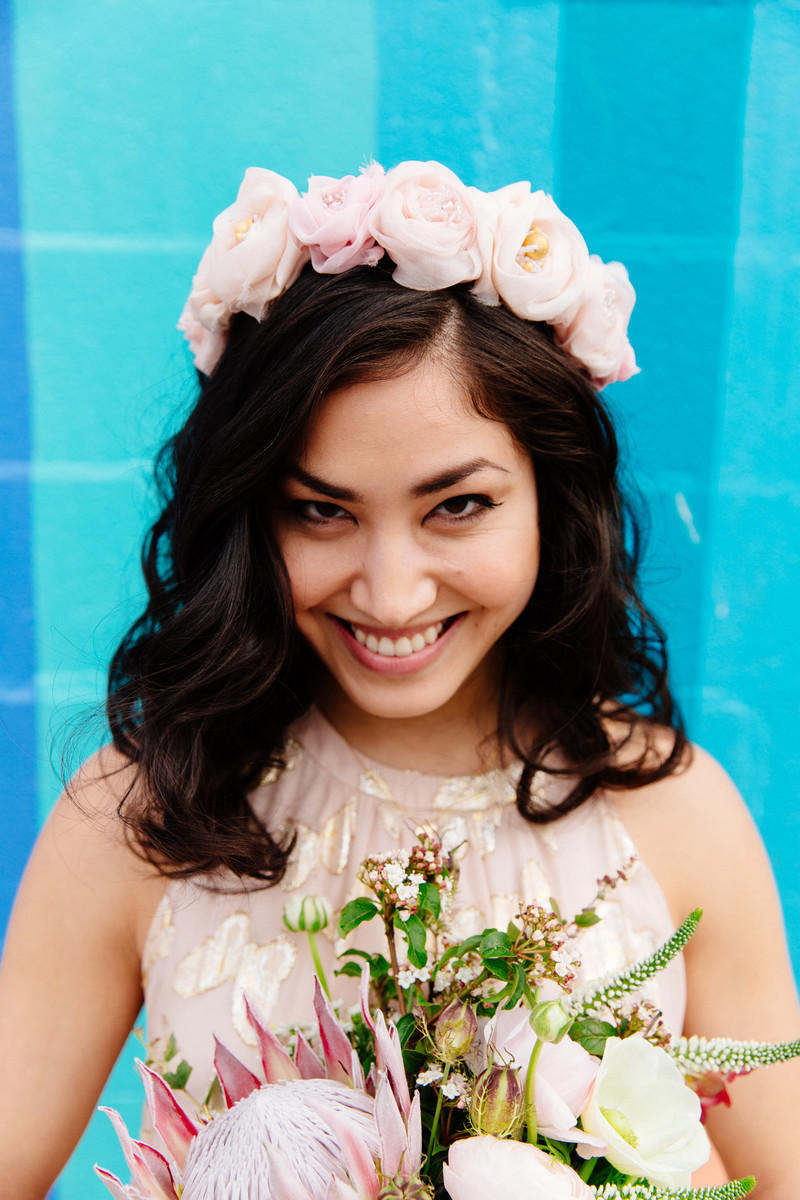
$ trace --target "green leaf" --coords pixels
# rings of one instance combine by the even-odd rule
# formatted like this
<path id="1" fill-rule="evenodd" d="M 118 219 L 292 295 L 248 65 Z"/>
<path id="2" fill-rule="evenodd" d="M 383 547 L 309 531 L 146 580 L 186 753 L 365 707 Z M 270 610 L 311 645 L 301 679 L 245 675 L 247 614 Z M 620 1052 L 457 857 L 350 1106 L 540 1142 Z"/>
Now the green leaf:
<path id="1" fill-rule="evenodd" d="M 488 958 L 506 958 L 512 951 L 512 944 L 507 934 L 495 929 L 485 931 L 480 940 L 480 952 L 484 961 Z"/>
<path id="2" fill-rule="evenodd" d="M 406 1013 L 398 1019 L 396 1026 L 402 1051 L 403 1051 L 416 1028 L 416 1019 L 413 1013 Z"/>
<path id="3" fill-rule="evenodd" d="M 579 1042 L 590 1054 L 602 1057 L 605 1047 L 606 1040 L 610 1037 L 616 1036 L 617 1032 L 614 1026 L 597 1018 L 582 1018 L 574 1022 L 569 1031 L 570 1040 Z"/>
<path id="4" fill-rule="evenodd" d="M 513 967 L 514 974 L 513 989 L 508 999 L 504 1005 L 504 1008 L 511 1009 L 515 1007 L 519 1001 L 525 989 L 527 982 L 525 971 L 520 964 L 514 964 Z"/>
<path id="5" fill-rule="evenodd" d="M 462 941 L 455 949 L 456 955 L 460 958 L 478 949 L 484 935 L 480 934 L 475 934 Z"/>
<path id="6" fill-rule="evenodd" d="M 506 931 L 508 937 L 513 941 L 519 937 L 521 930 L 511 921 L 508 925 Z"/>
<path id="7" fill-rule="evenodd" d="M 395 928 L 405 935 L 408 943 L 408 959 L 412 966 L 419 968 L 423 967 L 427 961 L 427 955 L 425 947 L 426 937 L 425 927 L 419 917 L 413 914 L 404 922 L 397 913 L 394 919 Z"/>
<path id="8" fill-rule="evenodd" d="M 169 1037 L 164 1057 L 164 1062 L 168 1062 L 177 1054 L 177 1044 L 174 1033 L 171 1033 Z"/>
<path id="9" fill-rule="evenodd" d="M 371 919 L 379 913 L 379 908 L 377 904 L 365 897 L 360 897 L 347 903 L 341 911 L 338 931 L 340 936 L 345 936 L 360 924 Z"/>
<path id="10" fill-rule="evenodd" d="M 499 958 L 493 959 L 484 960 L 485 970 L 494 977 L 505 981 L 509 980 L 511 973 L 511 967 L 507 960 L 503 958 Z"/>
<path id="11" fill-rule="evenodd" d="M 362 969 L 356 962 L 347 962 L 341 967 L 334 970 L 334 975 L 339 976 L 343 976 L 355 978 L 360 978 L 362 974 Z"/>
<path id="12" fill-rule="evenodd" d="M 430 917 L 431 921 L 437 921 L 440 915 L 441 907 L 441 896 L 438 887 L 432 883 L 423 883 L 420 887 L 419 892 L 420 900 L 418 912 L 423 920 L 427 917 Z"/>
<path id="13" fill-rule="evenodd" d="M 191 1073 L 191 1066 L 183 1059 L 174 1072 L 165 1072 L 163 1076 L 166 1083 L 172 1088 L 177 1090 L 181 1090 L 185 1088 Z"/>
<path id="14" fill-rule="evenodd" d="M 601 919 L 596 913 L 591 910 L 587 910 L 578 914 L 574 919 L 575 924 L 581 928 L 587 928 L 599 923 Z"/>

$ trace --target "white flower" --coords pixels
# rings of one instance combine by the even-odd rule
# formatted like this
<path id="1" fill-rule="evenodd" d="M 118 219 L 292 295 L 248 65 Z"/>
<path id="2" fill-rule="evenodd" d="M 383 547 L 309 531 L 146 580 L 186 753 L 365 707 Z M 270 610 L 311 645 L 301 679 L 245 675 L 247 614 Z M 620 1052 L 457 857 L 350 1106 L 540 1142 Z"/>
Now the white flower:
<path id="1" fill-rule="evenodd" d="M 594 1193 L 569 1166 L 555 1160 L 533 1145 L 513 1140 L 482 1136 L 459 1140 L 450 1146 L 447 1163 L 444 1167 L 444 1183 L 451 1200 L 484 1200 L 488 1197 L 502 1196 L 504 1200 L 593 1200 Z"/>
<path id="2" fill-rule="evenodd" d="M 392 887 L 397 888 L 402 885 L 406 875 L 405 866 L 396 861 L 390 860 L 385 864 L 384 871 L 384 879 Z"/>
<path id="3" fill-rule="evenodd" d="M 437 1067 L 429 1067 L 418 1075 L 416 1082 L 418 1087 L 426 1086 L 432 1083 L 437 1082 L 443 1077 L 443 1070 Z"/>
<path id="4" fill-rule="evenodd" d="M 456 1072 L 451 1075 L 446 1083 L 441 1088 L 442 1094 L 449 1099 L 457 1099 L 465 1094 L 467 1086 L 467 1079 L 462 1073 Z"/>
<path id="5" fill-rule="evenodd" d="M 707 1161 L 710 1151 L 708 1138 L 701 1124 L 700 1098 L 686 1085 L 678 1068 L 666 1052 L 636 1036 L 625 1039 L 609 1038 L 598 1074 L 588 1102 L 581 1114 L 583 1129 L 607 1142 L 606 1158 L 619 1170 L 634 1177 L 644 1177 L 651 1183 L 674 1189 L 689 1187 L 691 1172 Z"/>

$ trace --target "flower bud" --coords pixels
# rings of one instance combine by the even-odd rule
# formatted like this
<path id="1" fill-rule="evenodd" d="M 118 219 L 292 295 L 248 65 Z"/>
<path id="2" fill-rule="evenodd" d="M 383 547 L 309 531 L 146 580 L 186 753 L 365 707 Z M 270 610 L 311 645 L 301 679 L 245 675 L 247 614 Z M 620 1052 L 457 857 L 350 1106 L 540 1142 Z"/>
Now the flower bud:
<path id="1" fill-rule="evenodd" d="M 456 1000 L 440 1013 L 434 1026 L 433 1038 L 440 1061 L 451 1063 L 463 1058 L 468 1052 L 478 1032 L 478 1023 L 476 1014 L 472 1007 L 464 1001 Z"/>
<path id="2" fill-rule="evenodd" d="M 544 1042 L 559 1043 L 573 1023 L 573 1018 L 567 1013 L 559 999 L 538 1003 L 532 1011 L 530 1019 L 531 1026 L 537 1037 Z"/>
<path id="3" fill-rule="evenodd" d="M 306 896 L 294 895 L 287 901 L 283 911 L 283 921 L 288 929 L 295 932 L 302 931 L 315 933 L 320 931 L 328 925 L 331 915 L 331 909 L 328 901 L 323 895 L 310 895 Z"/>
<path id="4" fill-rule="evenodd" d="M 505 1138 L 513 1136 L 521 1125 L 524 1109 L 524 1097 L 518 1078 L 518 1068 L 494 1065 L 489 1067 L 478 1076 L 473 1088 L 469 1108 L 470 1119 L 477 1134 Z"/>

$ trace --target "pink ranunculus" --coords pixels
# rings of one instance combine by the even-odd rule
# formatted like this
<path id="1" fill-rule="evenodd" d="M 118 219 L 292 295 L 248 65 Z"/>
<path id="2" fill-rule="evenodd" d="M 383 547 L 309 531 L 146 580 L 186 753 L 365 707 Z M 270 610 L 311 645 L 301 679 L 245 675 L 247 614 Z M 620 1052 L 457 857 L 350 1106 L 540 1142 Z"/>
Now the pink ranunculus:
<path id="1" fill-rule="evenodd" d="M 590 375 L 593 384 L 599 391 L 610 383 L 626 380 L 639 371 L 627 334 L 629 321 L 636 297 L 625 266 L 618 262 L 605 263 L 596 255 L 590 255 L 585 291 L 581 299 L 555 328 L 556 341 L 571 356 L 583 364 Z"/>
<path id="2" fill-rule="evenodd" d="M 470 189 L 464 186 L 455 174 L 440 163 L 408 161 L 390 170 L 386 175 L 384 193 L 370 220 L 370 229 L 378 244 L 385 249 L 396 264 L 394 278 L 400 285 L 417 290 L 440 289 L 479 278 L 483 268 L 480 251 L 478 219 Z"/>
<path id="3" fill-rule="evenodd" d="M 291 181 L 267 169 L 252 167 L 247 169 L 235 202 L 221 213 L 213 222 L 213 237 L 209 247 L 208 274 L 210 286 L 231 312 L 244 311 L 260 321 L 268 303 L 293 283 L 309 256 L 308 248 L 299 246 L 290 235 L 288 220 L 289 207 L 299 194 Z"/>
<path id="4" fill-rule="evenodd" d="M 495 239 L 492 267 L 492 280 L 501 299 L 514 313 L 524 319 L 552 323 L 570 310 L 582 294 L 589 262 L 588 250 L 578 229 L 558 208 L 550 196 L 542 191 L 530 192 L 528 184 L 516 184 L 501 190 L 498 223 Z"/>
<path id="5" fill-rule="evenodd" d="M 573 1142 L 595 1154 L 605 1148 L 602 1139 L 586 1133 L 577 1126 L 577 1122 L 588 1101 L 599 1067 L 599 1061 L 566 1035 L 559 1043 L 544 1043 L 541 1050 L 536 1071 L 534 1101 L 538 1127 L 544 1134 L 557 1140 Z M 501 1060 L 520 1067 L 520 1086 L 525 1087 L 528 1064 L 537 1038 L 529 1023 L 530 1009 L 519 1007 L 508 1012 L 501 1009 L 487 1026 L 485 1032 L 487 1043 Z"/>
<path id="6" fill-rule="evenodd" d="M 594 1193 L 572 1168 L 554 1159 L 533 1145 L 513 1140 L 483 1136 L 463 1139 L 451 1145 L 444 1169 L 444 1183 L 451 1200 L 484 1200 L 488 1197 L 503 1196 L 504 1200 L 592 1200 Z"/>
<path id="7" fill-rule="evenodd" d="M 385 176 L 382 166 L 373 162 L 357 176 L 348 175 L 340 179 L 323 176 L 310 176 L 307 192 L 294 201 L 289 210 L 289 224 L 292 235 L 300 245 L 308 247 L 314 269 L 318 273 L 336 274 L 360 265 L 376 265 L 383 253 L 369 230 L 369 218 L 383 193 Z"/>
<path id="8" fill-rule="evenodd" d="M 227 338 L 226 330 L 230 319 L 230 314 L 225 305 L 211 289 L 208 277 L 209 248 L 207 248 L 201 259 L 194 277 L 191 291 L 177 325 L 184 333 L 191 349 L 196 367 L 206 375 L 210 374 L 224 350 Z"/>

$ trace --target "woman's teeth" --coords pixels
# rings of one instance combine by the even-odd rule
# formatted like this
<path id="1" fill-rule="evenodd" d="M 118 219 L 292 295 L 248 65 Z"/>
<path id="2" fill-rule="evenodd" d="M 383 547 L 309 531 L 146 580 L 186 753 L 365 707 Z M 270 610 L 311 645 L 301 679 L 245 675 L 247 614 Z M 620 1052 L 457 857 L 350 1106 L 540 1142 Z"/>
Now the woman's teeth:
<path id="1" fill-rule="evenodd" d="M 351 626 L 355 639 L 362 645 L 372 652 L 385 657 L 404 657 L 421 650 L 435 642 L 444 629 L 443 621 L 430 626 L 421 633 L 415 633 L 411 638 L 404 636 L 394 640 L 385 636 L 378 638 L 372 634 L 365 634 L 360 628 Z"/>

